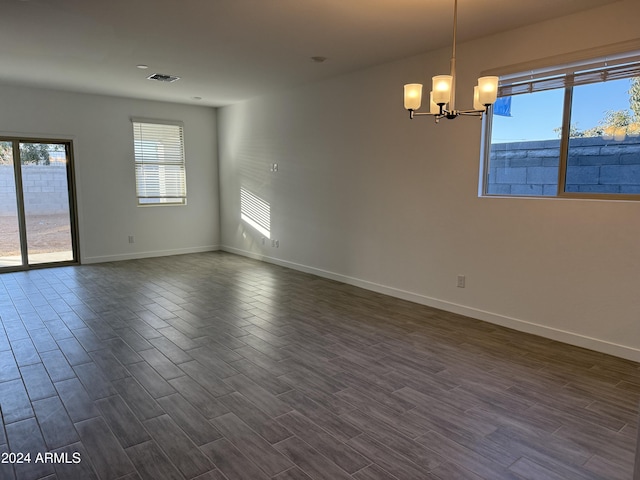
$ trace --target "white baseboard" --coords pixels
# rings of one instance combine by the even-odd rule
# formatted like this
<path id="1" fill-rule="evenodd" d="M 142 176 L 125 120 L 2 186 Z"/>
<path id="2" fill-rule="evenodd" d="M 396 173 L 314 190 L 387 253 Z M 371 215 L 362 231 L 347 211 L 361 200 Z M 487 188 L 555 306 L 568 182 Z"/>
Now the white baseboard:
<path id="1" fill-rule="evenodd" d="M 616 344 L 602 340 L 563 330 L 462 305 L 391 287 L 300 264 L 263 255 L 223 245 L 221 250 L 319 276 L 405 300 L 469 317 L 516 330 L 603 353 L 637 362 L 640 362 L 640 350 L 630 347 Z"/>
<path id="2" fill-rule="evenodd" d="M 81 257 L 81 263 L 84 264 L 99 263 L 148 258 L 177 255 L 193 253 L 199 253 L 213 251 L 217 251 L 222 248 L 218 245 L 210 245 L 212 246 L 191 247 L 178 249 L 138 252 L 127 254 L 108 255 L 91 257 Z"/>

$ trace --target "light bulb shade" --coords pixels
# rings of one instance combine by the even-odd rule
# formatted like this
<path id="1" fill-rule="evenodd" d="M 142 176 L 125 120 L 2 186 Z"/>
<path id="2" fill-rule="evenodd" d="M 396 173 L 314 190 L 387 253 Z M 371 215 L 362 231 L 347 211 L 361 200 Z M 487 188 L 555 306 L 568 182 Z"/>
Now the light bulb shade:
<path id="1" fill-rule="evenodd" d="M 480 104 L 485 105 L 489 105 L 495 103 L 497 98 L 498 84 L 498 80 L 499 80 L 497 76 L 487 76 L 478 78 L 478 86 L 479 100 Z"/>
<path id="2" fill-rule="evenodd" d="M 440 107 L 434 102 L 433 97 L 433 92 L 434 91 L 430 92 L 430 113 L 433 114 L 439 114 L 440 112 Z"/>
<path id="3" fill-rule="evenodd" d="M 404 87 L 404 105 L 405 109 L 410 110 L 417 110 L 421 107 L 422 90 L 423 84 L 405 84 Z"/>
<path id="4" fill-rule="evenodd" d="M 442 104 L 446 104 L 450 101 L 453 77 L 450 75 L 439 75 L 432 78 L 433 96 L 433 102 L 439 105 Z"/>
<path id="5" fill-rule="evenodd" d="M 478 86 L 474 86 L 474 90 L 473 105 L 474 110 L 485 110 L 485 109 L 484 105 L 480 102 L 479 92 L 479 88 Z"/>

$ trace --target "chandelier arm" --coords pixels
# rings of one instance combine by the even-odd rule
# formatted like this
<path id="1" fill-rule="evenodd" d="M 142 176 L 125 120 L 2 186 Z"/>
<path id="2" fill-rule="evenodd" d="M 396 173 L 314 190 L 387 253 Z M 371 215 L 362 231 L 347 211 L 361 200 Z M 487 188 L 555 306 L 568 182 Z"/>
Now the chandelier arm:
<path id="1" fill-rule="evenodd" d="M 411 114 L 410 118 L 412 119 L 416 116 L 430 116 L 434 118 L 435 122 L 435 123 L 439 123 L 440 119 L 445 118 L 447 118 L 447 113 L 442 114 L 438 113 L 418 112 L 413 111 Z"/>
<path id="2" fill-rule="evenodd" d="M 482 116 L 485 112 L 486 114 L 486 110 L 482 109 L 483 110 L 477 110 L 473 109 L 475 110 L 465 110 L 456 112 L 460 115 L 469 116 Z"/>
<path id="3" fill-rule="evenodd" d="M 414 112 L 413 115 L 413 117 L 418 116 L 429 116 L 437 118 L 444 118 L 448 115 L 446 113 L 444 114 L 437 113 L 419 112 Z"/>

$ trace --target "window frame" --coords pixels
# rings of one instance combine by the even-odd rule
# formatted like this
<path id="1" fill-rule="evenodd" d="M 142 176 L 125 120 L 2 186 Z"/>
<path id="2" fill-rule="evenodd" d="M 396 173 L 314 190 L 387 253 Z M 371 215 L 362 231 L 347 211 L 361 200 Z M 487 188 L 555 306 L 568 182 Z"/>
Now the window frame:
<path id="1" fill-rule="evenodd" d="M 131 117 L 133 135 L 134 157 L 134 173 L 137 205 L 141 207 L 170 206 L 182 206 L 187 204 L 186 158 L 184 134 L 184 125 L 182 121 Z M 167 137 L 168 143 L 175 150 L 173 154 L 167 156 L 151 154 L 149 150 L 142 150 L 142 156 L 138 155 L 139 149 L 136 142 L 145 141 L 139 137 L 139 133 L 144 133 L 144 129 L 147 129 L 146 133 L 152 138 L 154 129 L 164 127 L 174 127 L 178 130 L 172 136 L 177 137 L 174 139 Z M 158 195 L 146 195 L 141 192 L 140 186 L 145 184 L 144 178 L 140 178 L 140 166 L 158 166 Z M 170 175 L 163 171 L 166 166 L 179 166 L 178 187 L 171 191 L 162 193 L 162 185 Z M 152 184 L 149 189 L 153 190 L 154 186 Z"/>
<path id="2" fill-rule="evenodd" d="M 537 81 L 556 75 L 565 75 L 569 80 L 567 85 L 566 80 L 558 81 L 552 90 L 562 89 L 562 82 L 565 82 L 562 110 L 563 114 L 561 128 L 557 191 L 555 195 L 532 195 L 493 193 L 488 193 L 489 183 L 490 159 L 492 143 L 493 110 L 484 116 L 482 129 L 480 183 L 478 191 L 480 197 L 496 198 L 563 198 L 609 200 L 640 200 L 640 193 L 599 193 L 566 191 L 566 184 L 569 154 L 570 132 L 573 92 L 573 88 L 583 83 L 573 83 L 573 74 L 592 69 L 615 69 L 626 64 L 633 64 L 640 70 L 640 42 L 628 42 L 624 44 L 628 49 L 623 53 L 612 46 L 605 49 L 583 51 L 556 57 L 552 59 L 537 61 L 504 68 L 499 71 L 482 72 L 483 75 L 496 75 L 500 77 L 500 88 L 510 85 L 528 83 L 533 84 Z M 597 85 L 602 82 L 589 82 Z"/>

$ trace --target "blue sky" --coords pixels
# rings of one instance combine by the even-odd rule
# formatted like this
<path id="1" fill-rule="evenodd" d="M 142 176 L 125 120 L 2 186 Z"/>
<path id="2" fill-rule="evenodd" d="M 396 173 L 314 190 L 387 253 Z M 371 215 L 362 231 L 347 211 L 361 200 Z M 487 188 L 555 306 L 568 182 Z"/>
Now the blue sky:
<path id="1" fill-rule="evenodd" d="M 559 138 L 557 133 L 552 130 L 561 126 L 564 93 L 563 89 L 512 96 L 511 117 L 493 116 L 492 143 L 529 140 L 545 140 Z M 629 95 L 630 79 L 619 80 L 582 86 L 574 88 L 572 124 L 583 130 L 596 126 L 603 117 L 607 110 L 629 109 Z"/>

